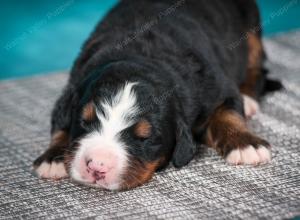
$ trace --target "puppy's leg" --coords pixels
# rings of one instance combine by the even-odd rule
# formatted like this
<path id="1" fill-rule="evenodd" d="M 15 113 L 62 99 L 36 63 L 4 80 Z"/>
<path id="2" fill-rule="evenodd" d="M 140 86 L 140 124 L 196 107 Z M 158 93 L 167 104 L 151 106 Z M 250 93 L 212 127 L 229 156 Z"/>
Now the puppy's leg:
<path id="1" fill-rule="evenodd" d="M 262 64 L 263 64 L 263 55 L 264 53 L 262 44 L 261 39 L 258 33 L 248 32 L 247 36 L 248 36 L 247 40 L 248 48 L 248 57 L 247 72 L 246 77 L 244 81 L 240 86 L 240 91 L 243 95 L 244 101 L 244 107 L 245 113 L 248 118 L 256 114 L 259 110 L 259 105 L 256 100 L 260 97 L 258 96 L 263 92 L 264 80 Z"/>
<path id="2" fill-rule="evenodd" d="M 72 99 L 73 97 L 71 89 L 66 89 L 61 97 L 57 101 L 54 109 L 52 113 L 51 127 L 51 141 L 48 149 L 39 157 L 34 161 L 33 165 L 36 172 L 39 177 L 44 178 L 58 179 L 66 177 L 67 175 L 66 169 L 64 163 L 64 157 L 65 151 L 69 144 L 69 132 L 71 121 Z"/>
<path id="3" fill-rule="evenodd" d="M 262 92 L 263 88 L 263 82 L 264 78 L 263 75 L 263 70 L 264 52 L 263 47 L 260 36 L 259 37 L 257 33 L 248 32 L 247 35 L 248 56 L 247 67 L 247 71 L 246 76 L 243 82 L 240 86 L 240 92 L 255 99 L 259 98 L 259 96 Z"/>
<path id="4" fill-rule="evenodd" d="M 206 143 L 210 146 L 214 148 L 223 156 L 224 156 L 227 162 L 234 165 L 243 164 L 255 165 L 269 162 L 271 159 L 270 146 L 268 142 L 258 137 L 249 131 L 246 124 L 244 117 L 234 108 L 224 104 L 218 108 L 217 108 L 209 120 L 207 132 L 206 137 Z"/>

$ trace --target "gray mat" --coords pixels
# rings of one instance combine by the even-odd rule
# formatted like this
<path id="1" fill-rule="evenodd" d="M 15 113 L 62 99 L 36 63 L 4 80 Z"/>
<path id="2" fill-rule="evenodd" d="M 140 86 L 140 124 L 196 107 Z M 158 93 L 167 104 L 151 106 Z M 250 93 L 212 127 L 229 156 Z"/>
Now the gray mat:
<path id="1" fill-rule="evenodd" d="M 198 155 L 190 164 L 179 171 L 171 167 L 164 171 L 157 174 L 150 183 L 130 191 L 120 192 L 110 192 L 78 185 L 67 180 L 55 182 L 37 179 L 32 173 L 31 168 L 32 161 L 45 150 L 49 141 L 49 131 L 50 111 L 53 105 L 67 79 L 67 74 L 55 74 L 11 81 L 0 82 L 0 121 L 1 125 L 0 140 L 0 219 L 10 219 L 23 218 L 30 219 L 91 218 L 104 219 L 108 218 L 137 219 L 145 218 L 150 219 L 233 219 L 276 219 L 289 218 L 300 214 L 300 74 L 300 32 L 295 32 L 265 40 L 268 54 L 271 60 L 270 67 L 274 76 L 281 77 L 287 90 L 267 96 L 262 103 L 262 112 L 253 119 L 250 123 L 254 130 L 273 144 L 273 159 L 271 164 L 257 167 L 236 167 L 228 166 L 213 150 L 201 147 Z"/>

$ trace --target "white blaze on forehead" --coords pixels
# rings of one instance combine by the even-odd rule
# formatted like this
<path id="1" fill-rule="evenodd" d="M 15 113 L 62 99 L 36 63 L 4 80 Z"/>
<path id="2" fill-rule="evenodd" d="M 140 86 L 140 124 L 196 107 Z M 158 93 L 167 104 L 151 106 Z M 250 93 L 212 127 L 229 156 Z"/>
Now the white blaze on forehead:
<path id="1" fill-rule="evenodd" d="M 128 127 L 133 123 L 130 120 L 130 116 L 136 114 L 138 110 L 136 104 L 136 96 L 132 88 L 132 87 L 138 83 L 127 83 L 122 90 L 120 90 L 112 100 L 111 103 L 107 101 L 103 102 L 101 106 L 102 106 L 105 113 L 105 116 L 101 114 L 97 109 L 96 113 L 98 118 L 101 123 L 102 131 L 101 130 L 102 135 L 107 137 L 114 138 L 121 131 Z"/>
<path id="2" fill-rule="evenodd" d="M 121 131 L 131 126 L 133 122 L 130 118 L 138 112 L 138 107 L 136 101 L 136 96 L 132 87 L 138 83 L 127 83 L 117 92 L 116 96 L 110 97 L 111 102 L 105 100 L 100 103 L 101 108 L 103 109 L 104 115 L 98 110 L 96 110 L 97 117 L 101 125 L 101 129 L 92 132 L 82 139 L 79 143 L 80 144 L 78 152 L 76 154 L 71 166 L 71 174 L 72 178 L 83 183 L 87 182 L 80 174 L 80 167 L 84 165 L 83 161 L 86 158 L 89 151 L 99 150 L 99 154 L 104 151 L 108 151 L 113 154 L 119 159 L 115 168 L 118 174 L 115 179 L 118 180 L 120 175 L 122 174 L 127 165 L 128 158 L 125 144 L 118 138 Z M 116 182 L 105 188 L 116 188 Z"/>

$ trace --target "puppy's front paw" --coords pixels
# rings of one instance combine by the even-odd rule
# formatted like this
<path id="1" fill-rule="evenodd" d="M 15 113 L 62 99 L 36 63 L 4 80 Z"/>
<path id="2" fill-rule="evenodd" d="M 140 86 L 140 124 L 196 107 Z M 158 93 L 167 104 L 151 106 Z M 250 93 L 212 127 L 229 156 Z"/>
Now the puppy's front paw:
<path id="1" fill-rule="evenodd" d="M 63 151 L 53 148 L 49 148 L 46 152 L 34 161 L 33 166 L 34 164 L 34 169 L 38 176 L 38 177 L 42 178 L 53 179 L 60 179 L 64 178 L 68 176 L 63 160 L 64 160 L 63 155 Z"/>
<path id="2" fill-rule="evenodd" d="M 263 164 L 267 163 L 271 161 L 271 154 L 270 150 L 263 146 L 259 146 L 256 150 L 252 145 L 250 145 L 244 148 L 240 148 L 232 150 L 227 156 L 226 158 L 226 162 L 232 165 L 244 165 L 242 164 L 249 165 L 254 165 Z"/>
<path id="3" fill-rule="evenodd" d="M 65 166 L 63 162 L 56 162 L 52 161 L 54 162 L 44 162 L 35 168 L 35 170 L 37 174 L 40 178 L 55 179 L 61 179 L 67 177 L 68 175 L 66 171 Z"/>

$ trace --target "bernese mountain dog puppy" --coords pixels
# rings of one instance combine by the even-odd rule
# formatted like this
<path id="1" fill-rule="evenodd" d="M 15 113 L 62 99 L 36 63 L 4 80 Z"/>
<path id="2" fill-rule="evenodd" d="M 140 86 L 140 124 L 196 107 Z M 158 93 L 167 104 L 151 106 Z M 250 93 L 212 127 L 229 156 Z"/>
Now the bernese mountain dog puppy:
<path id="1" fill-rule="evenodd" d="M 69 176 L 76 181 L 89 185 L 111 190 L 121 190 L 133 188 L 146 182 L 153 176 L 154 172 L 167 166 L 170 161 L 178 168 L 188 164 L 196 154 L 196 144 L 204 144 L 215 149 L 230 165 L 258 165 L 271 161 L 270 144 L 250 131 L 247 126 L 246 119 L 258 111 L 257 100 L 267 91 L 279 89 L 282 85 L 277 81 L 267 79 L 267 72 L 263 66 L 265 58 L 261 37 L 261 29 L 258 9 L 254 0 L 123 0 L 118 3 L 98 25 L 85 44 L 71 71 L 69 80 L 61 96 L 56 103 L 52 115 L 51 143 L 48 149 L 34 163 L 34 169 L 40 178 L 58 179 Z"/>

